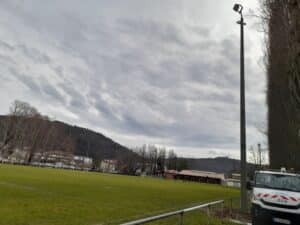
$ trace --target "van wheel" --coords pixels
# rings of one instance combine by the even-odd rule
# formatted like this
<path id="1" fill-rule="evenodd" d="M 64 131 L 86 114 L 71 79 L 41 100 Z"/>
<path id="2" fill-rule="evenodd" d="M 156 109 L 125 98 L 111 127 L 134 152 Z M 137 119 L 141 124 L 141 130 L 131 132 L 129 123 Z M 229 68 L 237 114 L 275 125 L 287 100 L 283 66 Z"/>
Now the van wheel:
<path id="1" fill-rule="evenodd" d="M 252 221 L 252 225 L 262 225 L 260 224 L 259 223 L 257 218 L 253 218 Z"/>

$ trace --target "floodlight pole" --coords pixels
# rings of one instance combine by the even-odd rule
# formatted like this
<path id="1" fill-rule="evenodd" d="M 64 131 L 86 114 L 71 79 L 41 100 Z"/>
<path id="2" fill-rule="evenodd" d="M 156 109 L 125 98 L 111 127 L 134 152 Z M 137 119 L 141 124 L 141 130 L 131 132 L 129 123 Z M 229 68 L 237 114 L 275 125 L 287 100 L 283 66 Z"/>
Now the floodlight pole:
<path id="1" fill-rule="evenodd" d="M 246 148 L 246 125 L 245 104 L 245 78 L 244 57 L 244 27 L 247 23 L 244 23 L 244 17 L 243 19 L 242 8 L 239 12 L 241 17 L 240 21 L 236 22 L 240 25 L 240 144 L 241 170 L 241 208 L 242 212 L 247 212 L 247 190 L 246 186 L 247 180 L 247 169 Z"/>

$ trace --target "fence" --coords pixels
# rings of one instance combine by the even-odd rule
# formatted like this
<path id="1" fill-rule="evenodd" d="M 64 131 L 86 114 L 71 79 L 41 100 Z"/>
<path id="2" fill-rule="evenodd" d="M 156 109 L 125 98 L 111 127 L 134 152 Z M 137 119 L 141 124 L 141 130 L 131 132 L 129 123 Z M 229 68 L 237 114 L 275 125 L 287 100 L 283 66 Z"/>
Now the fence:
<path id="1" fill-rule="evenodd" d="M 185 213 L 200 209 L 207 208 L 209 213 L 209 210 L 211 206 L 212 206 L 221 204 L 223 208 L 224 200 L 220 200 L 218 201 L 211 202 L 204 204 L 199 205 L 192 207 L 183 209 L 162 214 L 154 216 L 141 219 L 125 223 L 121 224 L 122 225 L 136 225 L 148 223 L 150 222 L 159 220 L 177 215 L 180 215 L 180 219 L 179 224 L 182 225 L 183 225 L 183 218 Z"/>

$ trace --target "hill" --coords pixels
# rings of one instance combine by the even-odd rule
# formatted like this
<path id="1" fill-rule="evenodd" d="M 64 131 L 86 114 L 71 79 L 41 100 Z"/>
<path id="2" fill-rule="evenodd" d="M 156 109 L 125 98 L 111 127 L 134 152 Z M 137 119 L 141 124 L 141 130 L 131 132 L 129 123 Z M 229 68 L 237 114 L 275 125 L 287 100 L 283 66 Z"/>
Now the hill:
<path id="1" fill-rule="evenodd" d="M 82 127 L 74 126 L 58 121 L 54 121 L 55 126 L 61 126 L 66 134 L 68 134 L 73 139 L 75 143 L 75 147 L 74 154 L 78 155 L 82 155 L 91 157 L 96 160 L 99 160 L 107 158 L 110 159 L 115 159 L 127 157 L 129 155 L 137 155 L 127 148 L 100 133 Z"/>
<path id="2" fill-rule="evenodd" d="M 9 136 L 9 134 L 13 137 L 18 136 L 16 130 L 22 130 L 22 146 L 31 146 L 31 148 L 35 147 L 34 151 L 39 151 L 39 149 L 48 150 L 55 150 L 72 152 L 77 155 L 92 157 L 96 162 L 106 158 L 111 159 L 123 159 L 132 156 L 136 156 L 136 154 L 127 148 L 100 133 L 84 128 L 70 125 L 66 123 L 58 121 L 52 121 L 42 118 L 26 118 L 6 116 L 0 116 L 0 124 L 2 128 L 0 132 L 0 140 L 2 140 L 4 136 Z M 11 141 L 14 147 L 20 145 L 20 138 L 15 141 Z M 11 127 L 7 132 L 8 134 L 5 134 L 5 127 Z"/>

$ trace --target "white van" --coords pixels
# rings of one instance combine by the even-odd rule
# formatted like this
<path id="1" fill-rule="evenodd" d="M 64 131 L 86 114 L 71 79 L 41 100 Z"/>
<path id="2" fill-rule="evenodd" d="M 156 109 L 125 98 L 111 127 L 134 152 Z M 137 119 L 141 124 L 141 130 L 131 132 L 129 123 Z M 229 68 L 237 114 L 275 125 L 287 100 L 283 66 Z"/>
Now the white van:
<path id="1" fill-rule="evenodd" d="M 254 181 L 252 188 L 253 189 L 252 196 L 252 225 L 284 224 L 295 225 L 300 225 L 300 174 L 288 172 L 287 173 L 284 168 L 280 171 L 256 171 Z"/>

